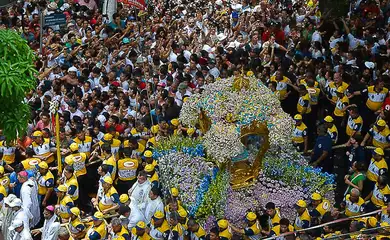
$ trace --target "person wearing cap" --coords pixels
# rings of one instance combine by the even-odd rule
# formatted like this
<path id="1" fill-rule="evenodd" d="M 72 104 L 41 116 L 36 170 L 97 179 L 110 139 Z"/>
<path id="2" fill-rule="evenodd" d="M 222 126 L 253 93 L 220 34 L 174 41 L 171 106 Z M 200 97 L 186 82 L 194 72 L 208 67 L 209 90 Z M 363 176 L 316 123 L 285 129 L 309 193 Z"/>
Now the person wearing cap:
<path id="1" fill-rule="evenodd" d="M 222 240 L 231 240 L 233 236 L 231 229 L 230 225 L 229 227 L 229 223 L 226 219 L 222 219 L 217 222 L 217 223 L 219 231 L 219 239 Z"/>
<path id="2" fill-rule="evenodd" d="M 86 234 L 86 239 L 90 240 L 94 240 L 105 239 L 107 235 L 107 228 L 106 224 L 104 220 L 104 217 L 102 212 L 96 211 L 98 212 L 95 212 L 92 218 L 93 220 L 93 224 L 91 228 L 89 228 Z"/>
<path id="3" fill-rule="evenodd" d="M 155 125 L 151 127 L 151 129 L 152 137 L 149 138 L 146 144 L 146 147 L 149 148 L 153 148 L 157 146 L 158 141 L 160 138 L 160 137 L 159 133 L 160 129 L 159 125 Z"/>
<path id="4" fill-rule="evenodd" d="M 183 233 L 183 236 L 187 236 L 189 235 L 188 228 L 188 224 L 187 226 L 188 220 L 188 214 L 186 210 L 182 207 L 181 207 L 176 211 L 178 214 L 178 221 L 181 225 Z"/>
<path id="5" fill-rule="evenodd" d="M 169 220 L 170 216 L 170 215 L 172 212 L 176 212 L 182 209 L 183 207 L 180 205 L 179 205 L 178 201 L 171 197 L 167 199 L 166 206 L 164 208 L 167 220 Z"/>
<path id="6" fill-rule="evenodd" d="M 38 186 L 34 178 L 29 178 L 28 174 L 26 171 L 22 171 L 18 173 L 18 180 L 22 185 L 21 190 L 21 194 L 20 198 L 22 202 L 23 207 L 27 213 L 29 218 L 30 218 L 30 227 L 34 227 L 35 226 L 39 223 L 41 218 L 40 209 L 40 205 L 38 197 Z"/>
<path id="7" fill-rule="evenodd" d="M 77 132 L 77 136 L 73 140 L 74 143 L 78 144 L 78 152 L 80 153 L 84 153 L 89 157 L 91 153 L 92 147 L 92 137 L 88 136 L 86 136 L 84 131 L 82 129 L 78 129 Z"/>
<path id="8" fill-rule="evenodd" d="M 306 202 L 303 200 L 298 200 L 295 206 L 297 212 L 297 216 L 294 223 L 294 228 L 295 230 L 299 230 L 304 229 L 310 227 L 311 219 L 307 206 Z"/>
<path id="9" fill-rule="evenodd" d="M 135 240 L 150 240 L 151 238 L 149 234 L 148 234 L 146 230 L 146 226 L 145 222 L 141 221 L 140 221 L 135 225 L 137 226 L 133 227 L 131 231 L 132 235 L 132 239 Z"/>
<path id="10" fill-rule="evenodd" d="M 159 178 L 158 174 L 153 165 L 154 164 L 147 164 L 144 169 L 144 171 L 148 174 L 148 178 L 152 185 L 152 187 L 154 186 L 159 187 Z"/>
<path id="11" fill-rule="evenodd" d="M 15 166 L 15 154 L 16 150 L 15 141 L 12 141 L 8 142 L 5 140 L 1 141 L 0 142 L 0 148 L 1 162 L 4 163 L 6 169 L 12 171 L 14 166 Z"/>
<path id="12" fill-rule="evenodd" d="M 341 205 L 345 210 L 345 214 L 347 217 L 351 217 L 359 215 L 363 213 L 364 211 L 364 206 L 365 202 L 364 202 L 363 198 L 360 197 L 360 192 L 358 189 L 354 188 L 353 188 L 350 193 L 346 195 Z"/>
<path id="13" fill-rule="evenodd" d="M 54 153 L 56 150 L 55 145 L 51 142 L 49 138 L 43 138 L 43 133 L 40 131 L 35 131 L 32 135 L 33 142 L 32 143 L 32 149 L 33 149 L 35 153 L 35 157 L 36 157 L 46 162 L 50 165 L 54 160 Z"/>
<path id="14" fill-rule="evenodd" d="M 121 143 L 121 141 L 117 139 L 115 139 L 113 135 L 109 133 L 105 133 L 103 139 L 102 138 L 99 142 L 99 146 L 102 147 L 104 144 L 108 144 L 110 146 L 111 150 L 111 154 L 117 159 L 119 158 L 119 150 Z"/>
<path id="15" fill-rule="evenodd" d="M 21 220 L 24 224 L 24 226 L 26 229 L 30 229 L 30 223 L 29 212 L 22 207 L 22 203 L 21 199 L 17 198 L 16 198 L 11 201 L 6 203 L 12 210 L 12 215 L 10 219 L 7 219 L 11 221 L 11 226 L 13 221 Z"/>
<path id="16" fill-rule="evenodd" d="M 379 176 L 384 174 L 388 172 L 388 167 L 387 163 L 384 158 L 384 153 L 383 149 L 378 147 L 373 152 L 373 153 L 368 169 L 366 173 L 367 179 L 372 182 L 370 187 L 374 186 L 373 185 L 377 180 Z"/>
<path id="17" fill-rule="evenodd" d="M 140 139 L 137 137 L 131 136 L 126 140 L 124 141 L 123 146 L 125 148 L 129 148 L 131 152 L 131 158 L 135 158 L 140 159 L 142 155 L 142 154 L 145 150 L 145 145 L 143 145 L 144 140 Z"/>
<path id="18" fill-rule="evenodd" d="M 313 208 L 310 212 L 311 219 L 312 221 L 312 225 L 315 225 L 320 223 L 320 221 L 325 214 L 331 210 L 331 206 L 329 201 L 323 198 L 319 193 L 316 192 L 311 195 L 311 205 L 312 205 L 314 209 Z M 317 223 L 315 224 L 313 224 L 313 223 Z"/>
<path id="19" fill-rule="evenodd" d="M 59 185 L 58 187 L 54 189 L 56 193 L 57 198 L 59 203 L 60 204 L 56 206 L 56 215 L 58 215 L 64 223 L 66 221 L 70 218 L 70 209 L 74 207 L 76 207 L 75 206 L 74 202 L 70 196 L 66 194 L 67 192 L 67 187 L 64 185 Z"/>
<path id="20" fill-rule="evenodd" d="M 160 189 L 154 186 L 154 187 L 151 188 L 149 194 L 149 199 L 147 200 L 144 212 L 145 220 L 146 223 L 149 224 L 152 218 L 152 217 L 156 211 L 164 211 L 164 205 L 160 196 L 161 192 Z"/>
<path id="21" fill-rule="evenodd" d="M 385 121 L 381 119 L 379 119 L 373 127 L 369 129 L 369 130 L 365 136 L 361 144 L 363 146 L 365 146 L 368 141 L 372 139 L 372 145 L 375 147 L 381 148 L 385 150 L 386 149 L 390 147 L 390 130 Z"/>
<path id="22" fill-rule="evenodd" d="M 73 166 L 68 165 L 64 167 L 63 173 L 63 177 L 59 180 L 61 180 L 61 184 L 64 184 L 67 188 L 67 192 L 66 194 L 70 196 L 74 202 L 75 201 L 78 200 L 79 196 L 79 184 L 75 175 L 74 174 L 74 170 Z"/>
<path id="23" fill-rule="evenodd" d="M 42 228 L 32 230 L 31 232 L 34 237 L 38 235 L 38 234 L 42 234 L 41 239 L 50 240 L 57 240 L 58 234 L 60 228 L 60 224 L 57 220 L 57 216 L 55 214 L 55 210 L 54 206 L 50 205 L 46 207 L 45 208 L 43 212 L 44 219 L 44 224 Z"/>
<path id="24" fill-rule="evenodd" d="M 176 212 L 172 212 L 170 217 L 169 219 L 169 223 L 171 231 L 169 235 L 168 239 L 180 240 L 184 239 L 185 234 L 183 231 L 183 226 L 178 222 L 179 214 Z"/>
<path id="25" fill-rule="evenodd" d="M 347 121 L 346 130 L 346 134 L 349 138 L 353 137 L 357 134 L 361 134 L 361 133 L 363 126 L 363 119 L 359 113 L 359 111 L 355 104 L 354 106 L 353 104 L 348 106 L 348 110 L 349 116 Z"/>
<path id="26" fill-rule="evenodd" d="M 390 202 L 390 188 L 388 184 L 388 177 L 384 175 L 380 175 L 382 176 L 379 176 L 377 181 L 372 191 L 364 198 L 365 202 L 369 201 L 370 202 L 366 203 L 365 209 L 368 212 L 376 210 L 385 206 Z"/>
<path id="27" fill-rule="evenodd" d="M 205 240 L 206 238 L 206 232 L 202 226 L 200 225 L 199 224 L 194 218 L 190 218 L 187 223 L 188 227 L 189 234 L 189 238 L 192 240 Z"/>
<path id="28" fill-rule="evenodd" d="M 170 129 L 173 134 L 173 135 L 177 135 L 180 134 L 181 130 L 180 126 L 180 122 L 179 119 L 175 118 L 176 119 L 173 119 L 170 121 L 171 125 L 170 124 L 171 128 L 172 129 Z"/>
<path id="29" fill-rule="evenodd" d="M 36 177 L 38 185 L 38 191 L 40 203 L 41 203 L 43 207 L 45 207 L 52 194 L 54 185 L 54 176 L 48 168 L 49 168 L 47 163 L 45 162 L 40 162 L 38 165 L 38 172 Z"/>
<path id="30" fill-rule="evenodd" d="M 149 193 L 151 188 L 151 184 L 147 176 L 148 176 L 146 172 L 144 171 L 140 171 L 137 178 L 137 181 L 129 191 L 129 194 L 130 198 L 134 199 L 134 203 L 138 206 L 141 211 L 144 211 L 146 204 L 149 199 Z"/>
<path id="31" fill-rule="evenodd" d="M 101 197 L 93 198 L 92 200 L 92 204 L 93 202 L 94 206 L 98 206 L 98 209 L 104 214 L 108 213 L 115 210 L 119 208 L 119 195 L 113 185 L 113 181 L 111 177 L 108 176 L 103 178 L 103 184 L 102 182 L 103 190 L 103 194 Z"/>
<path id="32" fill-rule="evenodd" d="M 285 233 L 289 232 L 293 232 L 294 231 L 294 227 L 290 224 L 290 221 L 286 218 L 281 218 L 280 221 L 279 225 L 272 227 L 272 228 L 269 235 L 268 235 L 269 237 L 278 236 Z"/>
<path id="33" fill-rule="evenodd" d="M 143 165 L 146 166 L 148 164 L 152 164 L 156 170 L 157 171 L 159 170 L 157 161 L 153 159 L 153 154 L 151 150 L 146 150 L 144 153 L 143 158 L 144 156 L 143 161 L 144 159 Z"/>
<path id="34" fill-rule="evenodd" d="M 179 199 L 179 190 L 177 188 L 173 187 L 173 189 L 172 187 L 170 191 L 171 195 L 171 199 L 176 202 L 177 202 L 178 205 L 181 206 L 181 201 Z"/>
<path id="35" fill-rule="evenodd" d="M 377 219 L 377 218 L 373 216 L 368 216 L 370 217 L 363 217 L 358 219 L 358 223 L 360 224 L 361 228 L 361 230 L 365 230 L 378 227 L 380 226 L 380 224 Z"/>
<path id="36" fill-rule="evenodd" d="M 252 240 L 259 240 L 261 237 L 261 227 L 259 221 L 258 221 L 256 213 L 252 212 L 248 212 L 246 215 L 247 227 L 243 229 L 240 229 L 232 225 L 229 226 L 236 232 L 247 237 L 248 238 Z"/>
<path id="37" fill-rule="evenodd" d="M 119 197 L 120 205 L 124 205 L 128 206 L 130 203 L 130 199 L 128 195 L 129 194 L 121 194 Z"/>
<path id="38" fill-rule="evenodd" d="M 326 126 L 328 135 L 331 137 L 333 144 L 336 144 L 338 140 L 338 131 L 336 125 L 334 124 L 334 120 L 332 116 L 326 116 L 324 119 L 324 125 Z"/>
<path id="39" fill-rule="evenodd" d="M 68 165 L 72 165 L 74 169 L 75 173 L 76 178 L 77 177 L 79 182 L 81 182 L 86 179 L 84 177 L 87 173 L 86 166 L 85 164 L 87 159 L 87 155 L 84 153 L 80 153 L 79 150 L 79 144 L 75 143 L 70 144 L 69 149 L 71 154 L 65 157 L 65 161 Z M 72 163 L 73 164 L 68 164 L 68 163 Z"/>
<path id="40" fill-rule="evenodd" d="M 349 99 L 344 93 L 345 89 L 341 86 L 337 88 L 336 91 L 337 100 L 333 102 L 333 100 L 330 101 L 335 105 L 335 107 L 333 113 L 334 116 L 336 120 L 335 121 L 338 125 L 338 127 L 341 127 L 341 123 L 343 122 L 346 115 L 346 110 L 348 109 L 349 103 Z"/>
<path id="41" fill-rule="evenodd" d="M 168 222 L 165 218 L 164 213 L 160 211 L 156 211 L 151 221 L 151 228 L 149 233 L 152 238 L 152 239 L 159 240 L 168 239 L 168 237 L 170 233 L 170 228 Z"/>
<path id="42" fill-rule="evenodd" d="M 118 177 L 116 181 L 116 187 L 118 191 L 119 194 L 127 193 L 129 188 L 130 189 L 137 180 L 137 171 L 139 164 L 138 159 L 131 158 L 131 150 L 128 148 L 124 148 L 123 151 L 124 158 L 119 159 L 117 163 L 118 173 Z"/>
<path id="43" fill-rule="evenodd" d="M 80 215 L 80 209 L 76 207 L 74 207 L 70 209 L 70 220 L 68 224 L 68 228 L 73 239 L 83 239 L 86 233 L 86 227 L 81 220 Z"/>
<path id="44" fill-rule="evenodd" d="M 295 147 L 301 152 L 307 153 L 308 149 L 308 132 L 307 126 L 303 123 L 302 119 L 302 115 L 298 114 L 294 115 L 295 125 L 293 130 L 293 134 L 292 141 Z"/>
<path id="45" fill-rule="evenodd" d="M 131 238 L 129 233 L 127 229 L 122 225 L 122 221 L 118 218 L 113 218 L 111 222 L 111 229 L 112 229 L 110 233 L 111 237 L 111 239 L 126 240 L 130 240 Z"/>
<path id="46" fill-rule="evenodd" d="M 15 219 L 11 224 L 10 228 L 9 226 L 9 231 L 13 232 L 12 240 L 31 240 L 33 239 L 31 235 L 30 230 L 27 228 L 25 228 L 23 221 L 19 219 Z"/>
<path id="47" fill-rule="evenodd" d="M 13 218 L 14 212 L 11 206 L 9 205 L 16 199 L 17 199 L 16 195 L 12 194 L 10 194 L 5 198 L 4 199 L 4 205 L 0 210 L 1 216 L 0 221 L 0 225 L 3 236 L 7 236 L 8 234 L 8 229 Z"/>

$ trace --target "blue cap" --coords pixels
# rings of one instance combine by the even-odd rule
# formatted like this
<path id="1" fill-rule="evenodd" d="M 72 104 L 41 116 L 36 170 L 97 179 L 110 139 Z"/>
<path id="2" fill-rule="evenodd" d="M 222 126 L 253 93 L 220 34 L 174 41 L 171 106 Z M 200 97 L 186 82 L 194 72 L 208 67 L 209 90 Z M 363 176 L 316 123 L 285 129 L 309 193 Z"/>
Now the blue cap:
<path id="1" fill-rule="evenodd" d="M 124 44 L 130 43 L 130 42 L 129 38 L 125 37 L 125 39 L 124 37 L 122 41 L 123 43 Z"/>
<path id="2" fill-rule="evenodd" d="M 238 16 L 238 12 L 234 11 L 232 13 L 232 18 L 238 18 L 239 14 Z"/>
<path id="3" fill-rule="evenodd" d="M 128 19 L 132 21 L 133 20 L 135 20 L 135 17 L 133 16 L 129 16 Z"/>

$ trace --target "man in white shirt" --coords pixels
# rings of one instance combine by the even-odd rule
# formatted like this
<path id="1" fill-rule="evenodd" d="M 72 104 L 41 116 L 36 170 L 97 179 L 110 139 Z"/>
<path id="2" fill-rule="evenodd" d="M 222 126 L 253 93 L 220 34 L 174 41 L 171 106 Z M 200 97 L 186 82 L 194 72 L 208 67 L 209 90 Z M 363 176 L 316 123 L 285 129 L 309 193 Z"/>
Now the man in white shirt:
<path id="1" fill-rule="evenodd" d="M 180 83 L 178 87 L 178 91 L 176 93 L 175 100 L 177 104 L 180 108 L 181 105 L 182 107 L 183 101 L 184 96 L 191 96 L 191 92 L 186 89 L 188 88 L 187 84 L 183 83 Z"/>
<path id="2" fill-rule="evenodd" d="M 132 200 L 133 198 L 134 205 L 135 203 L 142 212 L 145 208 L 146 204 L 148 200 L 148 196 L 151 188 L 151 184 L 147 177 L 147 176 L 146 172 L 142 171 L 141 171 L 138 176 L 137 178 L 137 182 L 133 185 L 131 189 L 129 189 L 129 195 Z"/>
<path id="3" fill-rule="evenodd" d="M 22 207 L 22 202 L 18 197 L 11 202 L 10 201 L 9 205 L 12 209 L 13 213 L 12 217 L 10 218 L 11 222 L 10 227 L 16 221 L 22 221 L 25 229 L 27 229 L 29 232 L 29 224 L 30 218 L 29 220 L 28 214 Z M 15 235 L 15 231 L 13 230 L 9 230 L 11 229 L 9 226 L 8 231 L 8 233 L 4 235 L 5 239 L 8 240 L 13 240 Z"/>
<path id="4" fill-rule="evenodd" d="M 164 210 L 164 205 L 160 196 L 160 190 L 156 187 L 152 187 L 149 193 L 149 199 L 148 201 L 144 212 L 145 220 L 146 223 L 149 224 L 152 218 L 156 211 L 160 211 L 163 212 Z"/>
<path id="5" fill-rule="evenodd" d="M 9 232 L 9 228 L 14 216 L 14 212 L 12 208 L 12 203 L 17 197 L 13 194 L 9 194 L 4 200 L 4 205 L 1 209 L 1 214 L 0 218 L 1 222 L 1 231 L 4 237 L 5 236 L 6 237 L 7 236 Z"/>
<path id="6" fill-rule="evenodd" d="M 10 231 L 14 233 L 11 239 L 9 240 L 31 240 L 33 239 L 28 228 L 25 228 L 24 225 L 23 221 L 19 219 L 15 219 L 9 228 Z"/>
<path id="7" fill-rule="evenodd" d="M 136 204 L 134 199 L 131 196 L 130 198 L 130 202 L 129 206 L 130 210 L 130 214 L 128 218 L 129 219 L 128 228 L 129 229 L 131 229 L 136 226 L 136 224 L 140 221 L 145 221 L 144 215 L 143 214 L 140 210 Z"/>
<path id="8" fill-rule="evenodd" d="M 57 217 L 54 213 L 54 206 L 51 205 L 46 207 L 43 213 L 45 219 L 43 227 L 39 229 L 32 230 L 32 234 L 35 236 L 39 234 L 39 233 L 43 233 L 41 239 L 50 240 L 57 240 L 60 227 L 60 223 L 56 221 Z"/>
<path id="9" fill-rule="evenodd" d="M 18 173 L 18 179 L 21 184 L 22 182 L 21 193 L 22 208 L 29 214 L 30 222 L 30 227 L 34 227 L 35 226 L 39 223 L 40 219 L 40 206 L 38 198 L 38 187 L 36 181 L 32 178 L 28 178 L 28 174 L 26 171 L 22 171 Z"/>

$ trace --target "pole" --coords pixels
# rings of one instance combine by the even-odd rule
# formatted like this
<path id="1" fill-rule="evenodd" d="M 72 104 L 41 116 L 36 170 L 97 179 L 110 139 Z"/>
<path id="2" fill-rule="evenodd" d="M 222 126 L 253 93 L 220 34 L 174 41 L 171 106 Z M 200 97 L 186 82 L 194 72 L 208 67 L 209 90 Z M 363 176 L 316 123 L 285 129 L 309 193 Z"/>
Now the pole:
<path id="1" fill-rule="evenodd" d="M 43 31 L 44 19 L 43 10 L 40 6 L 39 8 L 40 24 L 40 30 L 39 47 L 39 53 L 42 54 L 43 54 L 43 40 L 42 42 Z"/>
<path id="2" fill-rule="evenodd" d="M 59 116 L 58 111 L 55 116 L 55 122 L 56 140 L 56 146 L 57 158 L 58 174 L 61 174 L 62 172 L 62 161 L 60 147 L 60 131 L 59 120 Z"/>

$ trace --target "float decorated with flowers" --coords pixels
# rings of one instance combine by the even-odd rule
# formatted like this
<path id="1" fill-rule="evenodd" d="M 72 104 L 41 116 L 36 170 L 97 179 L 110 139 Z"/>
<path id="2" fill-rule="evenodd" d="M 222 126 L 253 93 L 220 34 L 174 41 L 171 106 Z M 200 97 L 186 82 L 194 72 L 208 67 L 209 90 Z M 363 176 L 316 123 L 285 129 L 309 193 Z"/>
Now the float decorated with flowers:
<path id="1" fill-rule="evenodd" d="M 283 216 L 293 220 L 295 215 L 293 205 L 300 199 L 308 199 L 313 192 L 319 192 L 329 200 L 333 200 L 333 191 L 334 175 L 322 173 L 320 169 L 308 166 L 307 161 L 298 153 L 291 143 L 291 136 L 293 128 L 293 119 L 281 109 L 278 96 L 273 93 L 259 80 L 252 76 L 237 75 L 233 78 L 219 80 L 206 86 L 202 94 L 194 94 L 183 105 L 180 117 L 181 125 L 188 127 L 197 127 L 203 133 L 201 137 L 195 138 L 180 136 L 173 136 L 160 142 L 154 150 L 154 157 L 159 161 L 160 175 L 160 181 L 166 190 L 175 187 L 179 189 L 181 201 L 191 215 L 202 221 L 206 228 L 211 227 L 217 219 L 226 218 L 237 226 L 242 226 L 247 210 L 261 211 L 267 202 L 274 202 L 281 210 Z"/>

